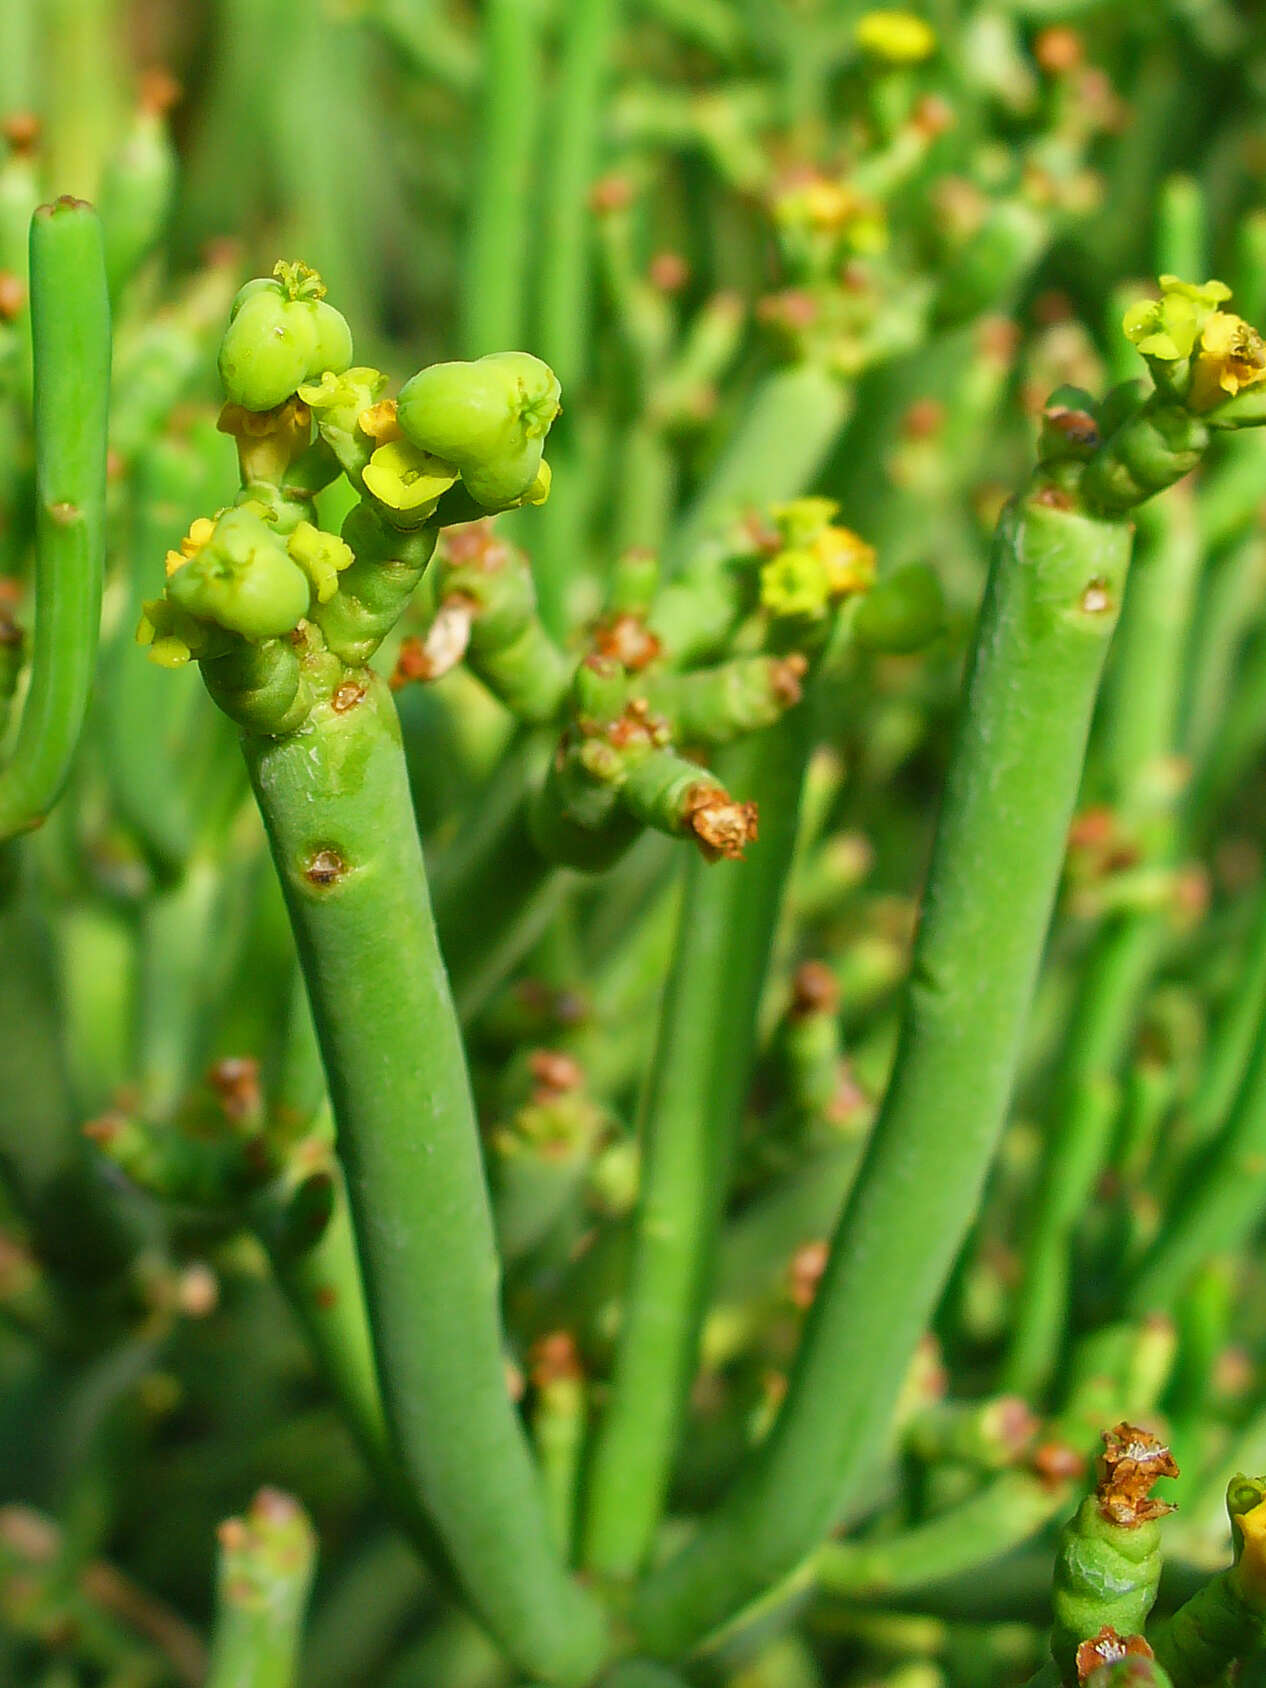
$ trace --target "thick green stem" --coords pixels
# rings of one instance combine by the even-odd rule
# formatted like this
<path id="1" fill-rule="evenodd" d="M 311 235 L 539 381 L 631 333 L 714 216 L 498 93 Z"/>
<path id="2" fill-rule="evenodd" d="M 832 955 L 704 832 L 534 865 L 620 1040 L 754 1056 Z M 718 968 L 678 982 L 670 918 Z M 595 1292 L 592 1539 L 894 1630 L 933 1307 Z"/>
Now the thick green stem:
<path id="1" fill-rule="evenodd" d="M 592 1674 L 605 1648 L 601 1620 L 591 1602 L 568 1581 L 555 1551 L 524 1434 L 506 1393 L 495 1249 L 464 1054 L 434 930 L 395 713 L 381 682 L 368 673 L 366 694 L 350 709 L 318 704 L 304 730 L 277 739 L 246 737 L 246 755 L 295 928 L 337 1119 L 386 1408 L 401 1462 L 443 1540 L 472 1602 L 512 1656 L 546 1680 L 581 1684 Z"/>
<path id="2" fill-rule="evenodd" d="M 790 1571 L 823 1536 L 864 1480 L 881 1444 L 906 1368 L 969 1225 L 1008 1103 L 1078 786 L 1098 680 L 1124 585 L 1131 544 L 1131 527 L 1053 508 L 1035 496 L 1010 506 L 1000 524 L 934 851 L 894 1072 L 865 1162 L 841 1220 L 779 1420 L 727 1501 L 689 1547 L 646 1580 L 634 1616 L 655 1652 L 676 1653 Z"/>
<path id="3" fill-rule="evenodd" d="M 1128 911 L 1109 919 L 1095 938 L 1067 1035 L 1043 1162 L 1036 1183 L 1036 1211 L 1030 1222 L 1024 1272 L 1005 1370 L 1005 1387 L 1035 1396 L 1050 1379 L 1066 1329 L 1075 1232 L 1108 1157 L 1118 1101 L 1117 1079 L 1145 989 L 1166 938 L 1166 920 L 1158 910 Z M 1164 761 L 1177 746 L 1177 705 L 1200 556 L 1190 502 L 1178 487 L 1146 512 L 1153 543 L 1132 571 L 1098 725 L 1096 770 L 1104 793 L 1128 826 L 1141 827 L 1148 858 L 1167 864 L 1174 848 L 1173 802 L 1164 795 Z"/>
<path id="4" fill-rule="evenodd" d="M 37 515 L 36 610 L 31 681 L 11 762 L 0 775 L 0 840 L 39 824 L 63 788 L 82 728 L 96 656 L 105 552 L 106 434 L 110 360 L 110 324 L 100 223 L 89 205 L 63 199 L 36 212 L 30 229 L 31 299 L 34 351 Z"/>
<path id="5" fill-rule="evenodd" d="M 696 1360 L 701 1320 L 710 1286 L 738 1119 L 750 1071 L 749 1057 L 760 995 L 795 837 L 800 786 L 807 757 L 808 709 L 800 708 L 769 732 L 745 741 L 718 764 L 718 770 L 759 804 L 762 831 L 744 863 L 692 864 L 642 1120 L 644 1163 L 628 1299 L 621 1334 L 613 1391 L 594 1452 L 584 1536 L 585 1562 L 607 1576 L 630 1577 L 641 1567 L 652 1545 L 665 1500 L 687 1391 Z"/>

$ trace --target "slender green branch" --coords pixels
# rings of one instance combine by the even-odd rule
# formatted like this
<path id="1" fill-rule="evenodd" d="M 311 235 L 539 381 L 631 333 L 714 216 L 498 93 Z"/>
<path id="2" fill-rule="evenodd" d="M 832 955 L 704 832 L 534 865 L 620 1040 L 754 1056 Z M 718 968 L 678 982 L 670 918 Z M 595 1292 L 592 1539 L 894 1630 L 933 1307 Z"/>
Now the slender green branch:
<path id="1" fill-rule="evenodd" d="M 228 1519 L 220 1528 L 217 1615 L 206 1681 L 207 1688 L 294 1688 L 297 1678 L 304 1614 L 315 1564 L 316 1542 L 310 1523 L 296 1501 L 277 1490 L 260 1490 L 245 1518 Z"/>
<path id="2" fill-rule="evenodd" d="M 475 193 L 467 245 L 461 340 L 465 356 L 474 357 L 520 344 L 523 332 L 528 256 L 532 218 L 531 184 L 537 148 L 541 74 L 540 43 L 542 12 L 540 0 L 491 0 L 485 11 L 482 91 Z"/>
<path id="3" fill-rule="evenodd" d="M 921 1584 L 981 1568 L 1035 1536 L 1067 1503 L 1067 1490 L 1027 1471 L 1006 1471 L 963 1502 L 900 1534 L 873 1542 L 832 1542 L 820 1549 L 814 1560 L 819 1586 L 825 1594 L 851 1599 L 878 1598 L 893 1592 L 918 1588 Z"/>
<path id="4" fill-rule="evenodd" d="M 67 777 L 85 715 L 96 656 L 105 554 L 106 437 L 110 358 L 110 324 L 100 223 L 89 205 L 66 198 L 37 211 L 30 228 L 31 300 L 34 351 L 37 515 L 36 612 L 30 685 L 12 757 L 0 776 L 0 840 L 38 824 L 57 797 Z"/>
<path id="5" fill-rule="evenodd" d="M 589 340 L 591 251 L 589 194 L 598 163 L 603 93 L 611 41 L 615 33 L 622 0 L 570 0 L 560 13 L 561 65 L 550 128 L 541 263 L 538 350 L 556 373 L 565 391 L 576 393 L 584 376 Z"/>
<path id="6" fill-rule="evenodd" d="M 711 1275 L 738 1119 L 749 1074 L 748 1059 L 783 884 L 794 844 L 800 785 L 807 756 L 808 710 L 801 708 L 772 730 L 741 744 L 717 765 L 758 800 L 762 832 L 748 862 L 726 864 L 723 869 L 692 863 L 642 1121 L 645 1162 L 628 1299 L 621 1335 L 612 1397 L 601 1425 L 592 1461 L 584 1533 L 585 1562 L 610 1577 L 629 1577 L 640 1568 L 651 1548 L 664 1504 Z"/>
<path id="7" fill-rule="evenodd" d="M 728 1500 L 687 1549 L 648 1579 L 636 1605 L 636 1619 L 656 1651 L 681 1649 L 789 1571 L 829 1529 L 873 1461 L 909 1360 L 970 1221 L 1007 1105 L 1075 799 L 1097 684 L 1124 585 L 1132 535 L 1127 523 L 1092 519 L 1044 501 L 1039 492 L 1010 506 L 1000 525 L 931 866 L 896 1066 L 867 1158 L 846 1207 L 779 1420 Z"/>

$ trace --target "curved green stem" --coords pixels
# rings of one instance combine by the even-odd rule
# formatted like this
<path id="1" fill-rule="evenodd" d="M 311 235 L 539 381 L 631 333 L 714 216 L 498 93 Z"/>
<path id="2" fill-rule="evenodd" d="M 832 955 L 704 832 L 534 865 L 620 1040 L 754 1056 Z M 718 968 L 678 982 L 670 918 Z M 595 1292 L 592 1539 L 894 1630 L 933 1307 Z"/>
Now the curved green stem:
<path id="1" fill-rule="evenodd" d="M 36 613 L 31 681 L 12 758 L 0 776 L 0 840 L 39 824 L 64 785 L 83 724 L 96 656 L 105 552 L 106 438 L 110 359 L 110 327 L 101 230 L 95 211 L 80 201 L 62 200 L 38 210 L 32 222 L 30 246 L 37 502 Z"/>
<path id="2" fill-rule="evenodd" d="M 844 1212 L 778 1421 L 725 1504 L 684 1551 L 648 1578 L 635 1605 L 635 1621 L 655 1652 L 676 1653 L 790 1571 L 830 1528 L 874 1461 L 909 1360 L 968 1228 L 1008 1102 L 1076 795 L 1097 684 L 1124 584 L 1131 543 L 1131 527 L 1053 508 L 1037 495 L 1010 505 L 1000 524 L 929 876 L 896 1064 L 871 1146 Z"/>
<path id="3" fill-rule="evenodd" d="M 475 1606 L 512 1656 L 545 1679 L 565 1684 L 586 1682 L 605 1650 L 602 1622 L 592 1602 L 567 1580 L 555 1550 L 523 1432 L 506 1393 L 495 1250 L 464 1055 L 434 930 L 395 713 L 381 681 L 366 671 L 366 692 L 351 709 L 318 704 L 304 729 L 281 738 L 246 737 L 246 755 L 294 925 L 334 1103 L 387 1413 L 401 1461 Z"/>
<path id="4" fill-rule="evenodd" d="M 1263 1015 L 1258 1024 L 1251 1058 L 1224 1128 L 1203 1149 L 1180 1182 L 1176 1206 L 1167 1214 L 1165 1226 L 1141 1263 L 1128 1290 L 1127 1304 L 1137 1312 L 1168 1309 L 1200 1264 L 1212 1255 L 1232 1253 L 1244 1244 L 1266 1205 L 1266 1019 Z"/>

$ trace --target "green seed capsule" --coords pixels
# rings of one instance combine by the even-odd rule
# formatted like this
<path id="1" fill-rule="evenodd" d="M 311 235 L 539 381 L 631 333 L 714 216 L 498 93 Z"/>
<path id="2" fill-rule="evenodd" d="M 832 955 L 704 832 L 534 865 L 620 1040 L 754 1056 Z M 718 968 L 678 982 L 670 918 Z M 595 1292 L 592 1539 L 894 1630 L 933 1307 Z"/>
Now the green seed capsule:
<path id="1" fill-rule="evenodd" d="M 326 370 L 340 375 L 349 368 L 352 362 L 354 348 L 350 327 L 341 313 L 322 299 L 306 307 L 312 313 L 316 335 L 316 359 L 307 376 L 308 380 L 318 379 Z"/>
<path id="2" fill-rule="evenodd" d="M 290 297 L 281 281 L 257 277 L 239 290 L 221 346 L 218 369 L 229 401 L 251 411 L 269 410 L 284 402 L 300 385 L 317 380 L 328 370 L 341 375 L 350 365 L 353 353 L 351 331 L 341 314 L 319 297 Z"/>
<path id="3" fill-rule="evenodd" d="M 418 373 L 404 386 L 398 401 L 398 422 L 405 435 L 416 447 L 455 464 L 470 495 L 487 509 L 505 509 L 521 501 L 530 493 L 540 468 L 544 439 L 559 408 L 559 383 L 548 366 L 528 353 L 499 353 L 469 363 L 453 362 L 434 365 Z"/>
<path id="4" fill-rule="evenodd" d="M 308 612 L 311 588 L 307 575 L 289 556 L 283 543 L 253 510 L 240 506 L 220 516 L 210 540 L 168 579 L 168 598 L 189 614 L 256 641 L 289 633 Z"/>
<path id="5" fill-rule="evenodd" d="M 496 511 L 510 507 L 525 499 L 537 477 L 542 462 L 543 442 L 540 438 L 530 440 L 517 452 L 493 460 L 489 463 L 462 469 L 462 480 L 472 497 L 487 509 Z"/>
<path id="6" fill-rule="evenodd" d="M 259 291 L 244 301 L 232 320 L 222 342 L 219 357 L 219 371 L 228 400 L 250 411 L 269 410 L 283 403 L 307 378 L 316 358 L 317 337 L 311 312 L 302 306 L 297 310 L 283 298 L 279 288 Z"/>

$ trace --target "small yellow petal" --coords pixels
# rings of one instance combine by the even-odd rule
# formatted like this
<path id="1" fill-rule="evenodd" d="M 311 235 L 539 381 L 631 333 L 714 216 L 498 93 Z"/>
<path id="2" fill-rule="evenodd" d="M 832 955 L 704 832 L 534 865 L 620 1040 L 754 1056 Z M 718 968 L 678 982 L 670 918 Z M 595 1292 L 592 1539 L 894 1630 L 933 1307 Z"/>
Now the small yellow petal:
<path id="1" fill-rule="evenodd" d="M 445 461 L 420 450 L 409 442 L 402 439 L 387 442 L 377 448 L 364 472 L 365 485 L 373 495 L 390 508 L 411 513 L 431 513 L 440 498 L 458 479 L 457 470 Z"/>
<path id="2" fill-rule="evenodd" d="M 868 12 L 859 21 L 855 30 L 855 39 L 863 50 L 892 64 L 913 64 L 928 58 L 936 51 L 937 37 L 930 25 L 913 13 L 894 9 L 880 9 Z"/>

